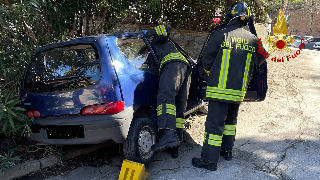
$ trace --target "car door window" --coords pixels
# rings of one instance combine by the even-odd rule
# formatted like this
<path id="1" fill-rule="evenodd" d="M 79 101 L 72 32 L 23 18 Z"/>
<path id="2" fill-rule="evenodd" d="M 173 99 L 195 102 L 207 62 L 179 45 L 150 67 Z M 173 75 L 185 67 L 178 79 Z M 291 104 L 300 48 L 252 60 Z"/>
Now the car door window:
<path id="1" fill-rule="evenodd" d="M 127 59 L 127 60 L 131 62 L 135 67 L 140 69 L 151 68 L 153 65 L 154 60 L 153 59 L 149 49 L 146 45 L 146 44 L 142 38 L 116 38 L 116 43 L 120 50 L 124 55 Z"/>

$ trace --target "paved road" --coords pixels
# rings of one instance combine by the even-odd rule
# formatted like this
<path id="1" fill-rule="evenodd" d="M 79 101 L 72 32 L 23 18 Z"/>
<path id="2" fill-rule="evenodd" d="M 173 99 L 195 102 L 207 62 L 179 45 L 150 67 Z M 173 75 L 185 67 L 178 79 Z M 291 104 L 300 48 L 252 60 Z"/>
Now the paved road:
<path id="1" fill-rule="evenodd" d="M 269 89 L 266 100 L 262 102 L 243 103 L 240 108 L 237 130 L 237 134 L 234 152 L 234 159 L 231 161 L 226 161 L 221 157 L 218 166 L 218 171 L 212 172 L 206 170 L 194 168 L 191 164 L 192 157 L 199 157 L 201 150 L 205 116 L 193 116 L 188 119 L 188 123 L 192 127 L 186 131 L 187 140 L 181 147 L 180 158 L 173 160 L 168 153 L 162 152 L 157 154 L 154 162 L 146 168 L 150 175 L 149 180 L 161 179 L 165 180 L 226 179 L 265 179 L 269 180 L 276 179 L 285 179 L 289 180 L 294 179 L 313 180 L 320 179 L 320 104 L 320 51 L 303 50 L 298 58 L 282 63 L 274 63 L 269 60 Z M 90 162 L 91 166 L 85 166 L 70 170 L 66 170 L 59 175 L 53 176 L 41 176 L 48 180 L 87 180 L 91 179 L 104 180 L 114 180 L 118 178 L 123 157 L 121 154 L 112 158 L 108 165 L 96 167 Z M 274 55 L 281 56 L 281 54 L 271 54 Z"/>

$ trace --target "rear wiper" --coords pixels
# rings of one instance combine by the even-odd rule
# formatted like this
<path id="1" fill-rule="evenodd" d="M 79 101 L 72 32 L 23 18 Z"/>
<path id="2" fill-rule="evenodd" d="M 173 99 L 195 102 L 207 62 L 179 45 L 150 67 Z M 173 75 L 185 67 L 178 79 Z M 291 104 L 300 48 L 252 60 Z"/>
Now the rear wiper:
<path id="1" fill-rule="evenodd" d="M 93 78 L 89 76 L 88 77 L 82 76 L 68 76 L 70 77 L 58 78 L 57 77 L 56 81 L 48 82 L 48 84 L 56 83 L 52 85 L 54 86 L 52 87 L 55 87 L 66 84 L 78 82 L 84 80 L 88 82 L 89 82 L 89 79 Z"/>

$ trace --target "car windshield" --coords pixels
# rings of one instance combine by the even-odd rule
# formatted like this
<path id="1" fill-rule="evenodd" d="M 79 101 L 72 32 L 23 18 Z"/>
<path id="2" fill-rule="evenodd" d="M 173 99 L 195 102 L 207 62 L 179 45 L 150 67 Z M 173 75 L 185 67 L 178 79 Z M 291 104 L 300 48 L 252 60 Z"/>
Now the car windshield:
<path id="1" fill-rule="evenodd" d="M 59 91 L 68 90 L 86 87 L 90 85 L 95 84 L 100 78 L 100 64 L 97 52 L 93 46 L 89 44 L 83 45 L 67 46 L 65 47 L 52 49 L 47 51 L 41 52 L 35 55 L 30 65 L 29 65 L 24 83 L 24 87 L 26 91 L 35 92 L 44 92 Z"/>

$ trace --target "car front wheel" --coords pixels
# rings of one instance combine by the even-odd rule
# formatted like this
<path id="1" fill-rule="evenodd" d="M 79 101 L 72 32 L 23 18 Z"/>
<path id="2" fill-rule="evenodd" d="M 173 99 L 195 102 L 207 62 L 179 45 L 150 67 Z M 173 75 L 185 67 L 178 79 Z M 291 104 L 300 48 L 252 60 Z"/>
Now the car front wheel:
<path id="1" fill-rule="evenodd" d="M 154 124 L 150 119 L 146 118 L 135 118 L 132 122 L 129 131 L 129 133 L 123 147 L 124 153 L 125 158 L 139 163 L 144 163 L 142 164 L 147 165 L 151 162 L 152 162 L 155 155 L 155 152 L 151 150 L 151 146 L 156 143 L 157 134 L 157 130 L 155 125 Z"/>

